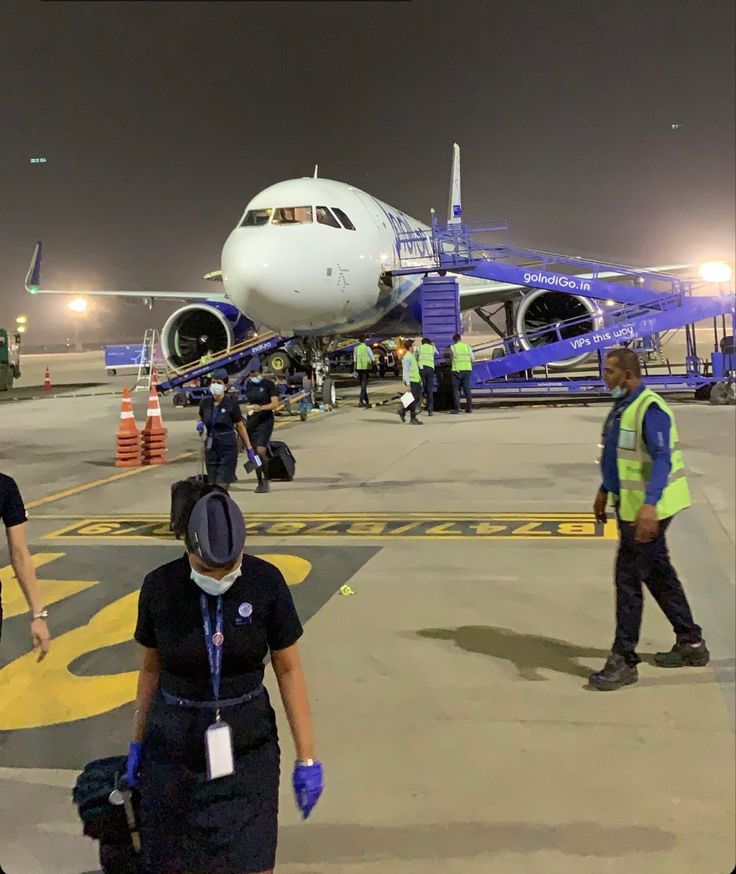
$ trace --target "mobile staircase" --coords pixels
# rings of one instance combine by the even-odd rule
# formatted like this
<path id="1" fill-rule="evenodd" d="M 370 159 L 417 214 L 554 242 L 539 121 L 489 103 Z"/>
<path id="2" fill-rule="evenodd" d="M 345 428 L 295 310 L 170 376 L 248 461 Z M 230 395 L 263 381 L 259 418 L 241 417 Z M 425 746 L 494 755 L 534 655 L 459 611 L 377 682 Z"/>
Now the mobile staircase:
<path id="1" fill-rule="evenodd" d="M 702 294 L 705 283 L 694 279 L 558 254 L 513 247 L 506 243 L 507 223 L 438 225 L 433 214 L 431 230 L 416 229 L 398 235 L 401 267 L 394 274 L 422 274 L 423 334 L 435 338 L 439 352 L 445 351 L 453 334 L 461 332 L 458 280 L 449 274 L 462 274 L 524 287 L 544 289 L 606 302 L 594 313 L 556 323 L 521 336 L 513 333 L 496 342 L 474 347 L 473 387 L 494 394 L 551 394 L 601 391 L 602 380 L 550 379 L 508 379 L 544 367 L 584 352 L 602 354 L 610 347 L 638 343 L 643 349 L 662 350 L 662 339 L 669 332 L 685 327 L 687 346 L 685 373 L 648 377 L 648 381 L 662 390 L 691 391 L 720 380 L 731 394 L 736 368 L 733 351 L 719 350 L 717 320 L 720 315 L 725 336 L 727 316 L 731 319 L 732 336 L 736 312 L 734 292 L 718 287 L 719 294 Z M 710 364 L 712 374 L 697 353 L 693 324 L 713 318 L 716 341 Z"/>

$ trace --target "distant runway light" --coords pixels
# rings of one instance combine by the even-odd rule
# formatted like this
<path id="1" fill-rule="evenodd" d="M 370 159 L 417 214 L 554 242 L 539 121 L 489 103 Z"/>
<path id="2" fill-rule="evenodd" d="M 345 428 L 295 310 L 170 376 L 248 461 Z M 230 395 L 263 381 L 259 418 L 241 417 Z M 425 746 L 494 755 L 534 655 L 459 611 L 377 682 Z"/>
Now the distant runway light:
<path id="1" fill-rule="evenodd" d="M 30 163 L 33 164 L 38 164 L 47 163 L 47 158 L 45 157 L 34 157 L 30 158 Z"/>
<path id="2" fill-rule="evenodd" d="M 678 123 L 672 123 L 671 126 L 671 130 L 676 131 L 682 129 L 682 124 Z"/>

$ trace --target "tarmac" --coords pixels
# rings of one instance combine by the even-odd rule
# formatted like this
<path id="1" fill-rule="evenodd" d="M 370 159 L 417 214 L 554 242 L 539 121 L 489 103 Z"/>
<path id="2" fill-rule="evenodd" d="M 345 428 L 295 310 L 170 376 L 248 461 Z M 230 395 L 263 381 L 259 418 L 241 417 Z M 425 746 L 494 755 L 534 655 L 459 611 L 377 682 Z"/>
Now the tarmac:
<path id="1" fill-rule="evenodd" d="M 672 646 L 672 630 L 647 594 L 642 632 L 640 682 L 612 694 L 589 690 L 587 674 L 602 665 L 612 640 L 614 529 L 594 525 L 590 507 L 599 482 L 597 443 L 606 407 L 484 406 L 470 416 L 437 414 L 418 428 L 400 424 L 394 403 L 361 411 L 353 387 L 341 390 L 341 408 L 308 418 L 280 417 L 276 438 L 286 440 L 297 458 L 297 477 L 262 496 L 246 473 L 232 491 L 247 517 L 249 550 L 281 566 L 306 627 L 301 647 L 326 779 L 324 795 L 306 824 L 298 816 L 290 786 L 291 741 L 283 710 L 277 705 L 283 754 L 278 874 L 631 874 L 715 874 L 732 870 L 735 856 L 734 655 L 735 409 L 674 402 L 694 500 L 671 529 L 670 548 L 713 657 L 709 667 L 668 672 L 651 664 L 652 653 Z M 111 394 L 79 392 L 0 406 L 0 469 L 18 480 L 29 508 L 31 543 L 54 634 L 51 654 L 39 665 L 30 654 L 24 605 L 2 544 L 0 563 L 6 617 L 0 658 L 0 863 L 8 874 L 92 874 L 99 871 L 95 844 L 83 836 L 69 790 L 87 760 L 126 753 L 138 658 L 132 638 L 138 588 L 146 572 L 183 549 L 167 532 L 170 485 L 199 469 L 193 411 L 161 403 L 170 444 L 168 465 L 119 471 L 112 464 L 123 377 L 107 379 L 103 371 L 80 375 L 84 383 L 100 381 Z M 390 399 L 399 385 L 376 380 L 370 386 L 376 398 Z M 145 415 L 146 392 L 134 394 L 138 425 Z M 278 702 L 275 680 L 267 670 L 267 684 Z"/>

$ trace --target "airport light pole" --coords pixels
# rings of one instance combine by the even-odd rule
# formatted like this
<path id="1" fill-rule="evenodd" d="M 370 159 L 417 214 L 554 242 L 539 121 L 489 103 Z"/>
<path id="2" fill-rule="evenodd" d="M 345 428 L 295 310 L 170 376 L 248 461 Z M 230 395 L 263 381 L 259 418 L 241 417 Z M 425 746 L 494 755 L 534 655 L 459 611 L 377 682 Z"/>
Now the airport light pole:
<path id="1" fill-rule="evenodd" d="M 74 314 L 75 342 L 75 352 L 81 352 L 82 350 L 79 340 L 79 329 L 80 321 L 88 311 L 88 301 L 84 298 L 75 298 L 69 302 L 68 309 Z"/>

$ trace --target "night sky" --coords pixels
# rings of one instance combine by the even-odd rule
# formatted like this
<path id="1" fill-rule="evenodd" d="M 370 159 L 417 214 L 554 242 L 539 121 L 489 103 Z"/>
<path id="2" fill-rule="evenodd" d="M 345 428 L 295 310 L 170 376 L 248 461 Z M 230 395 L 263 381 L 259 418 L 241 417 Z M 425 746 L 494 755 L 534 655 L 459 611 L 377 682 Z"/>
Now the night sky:
<path id="1" fill-rule="evenodd" d="M 45 241 L 44 286 L 204 290 L 201 273 L 219 268 L 220 247 L 250 198 L 272 182 L 313 173 L 354 184 L 425 221 L 432 205 L 445 215 L 452 141 L 462 144 L 464 215 L 469 220 L 508 218 L 512 242 L 640 265 L 734 257 L 734 12 L 731 0 L 488 1 L 481 3 L 44 3 L 2 4 L 0 27 L 0 326 L 10 326 L 20 311 L 32 319 L 28 343 L 51 342 L 70 332 L 64 300 L 29 297 L 21 288 L 34 242 Z M 87 338 L 135 339 L 147 323 L 159 327 L 171 307 L 157 304 L 152 317 L 140 303 L 105 302 L 92 318 Z M 46 166 L 28 163 L 37 154 L 49 158 Z"/>

